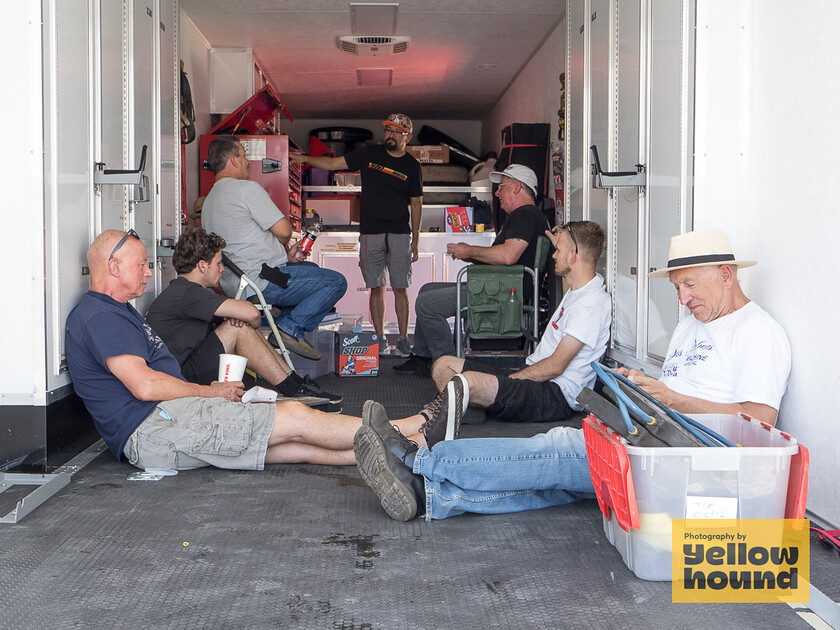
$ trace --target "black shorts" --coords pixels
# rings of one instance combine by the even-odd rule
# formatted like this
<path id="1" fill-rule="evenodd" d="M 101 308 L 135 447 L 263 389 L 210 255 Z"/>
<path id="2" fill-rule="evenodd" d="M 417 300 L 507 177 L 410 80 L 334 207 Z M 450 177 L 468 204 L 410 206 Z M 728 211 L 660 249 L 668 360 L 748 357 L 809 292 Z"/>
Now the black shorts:
<path id="1" fill-rule="evenodd" d="M 466 358 L 461 372 L 474 371 L 496 376 L 498 383 L 498 392 L 493 402 L 486 410 L 488 414 L 513 422 L 551 422 L 564 420 L 578 413 L 570 407 L 558 385 L 552 381 L 538 382 L 525 379 L 511 379 L 508 375 L 517 370 L 506 369 L 489 366 L 481 362 Z"/>
<path id="2" fill-rule="evenodd" d="M 182 375 L 187 381 L 203 385 L 207 385 L 218 379 L 219 355 L 225 353 L 223 344 L 215 332 L 211 332 L 193 351 L 181 365 Z"/>

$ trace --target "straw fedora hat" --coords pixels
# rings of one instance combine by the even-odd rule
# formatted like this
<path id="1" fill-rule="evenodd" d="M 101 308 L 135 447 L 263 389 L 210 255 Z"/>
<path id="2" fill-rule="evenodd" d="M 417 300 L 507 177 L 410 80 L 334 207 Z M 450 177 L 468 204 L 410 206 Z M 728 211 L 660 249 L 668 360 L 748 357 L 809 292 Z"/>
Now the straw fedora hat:
<path id="1" fill-rule="evenodd" d="M 726 264 L 739 268 L 750 267 L 758 263 L 752 260 L 736 260 L 728 237 L 723 231 L 714 229 L 701 229 L 672 237 L 670 244 L 669 259 L 666 267 L 649 273 L 650 278 L 665 278 L 673 271 L 693 267 L 721 265 Z"/>

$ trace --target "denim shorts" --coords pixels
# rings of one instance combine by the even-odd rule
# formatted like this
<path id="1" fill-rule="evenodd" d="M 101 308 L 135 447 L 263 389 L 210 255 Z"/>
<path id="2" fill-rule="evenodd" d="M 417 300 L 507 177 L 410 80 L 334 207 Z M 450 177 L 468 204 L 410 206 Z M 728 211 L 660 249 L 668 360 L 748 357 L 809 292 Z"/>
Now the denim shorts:
<path id="1" fill-rule="evenodd" d="M 385 286 L 385 270 L 387 266 L 391 287 L 403 289 L 410 287 L 412 258 L 411 247 L 411 234 L 385 233 L 382 234 L 361 234 L 359 239 L 360 245 L 360 254 L 359 265 L 367 288 L 373 288 Z"/>
<path id="2" fill-rule="evenodd" d="M 160 468 L 186 470 L 207 466 L 230 469 L 263 470 L 269 437 L 274 426 L 276 406 L 271 404 L 234 403 L 221 398 L 208 398 L 188 397 L 161 402 L 128 439 L 123 452 L 130 463 L 139 468 Z"/>

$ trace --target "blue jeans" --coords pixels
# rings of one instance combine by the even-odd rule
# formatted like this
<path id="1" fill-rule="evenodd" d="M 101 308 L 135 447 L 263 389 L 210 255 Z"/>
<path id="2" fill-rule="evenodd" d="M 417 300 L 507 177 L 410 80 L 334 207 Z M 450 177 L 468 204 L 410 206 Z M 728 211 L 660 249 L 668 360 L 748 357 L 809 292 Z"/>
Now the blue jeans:
<path id="1" fill-rule="evenodd" d="M 556 426 L 545 433 L 529 438 L 495 438 L 463 439 L 439 442 L 431 451 L 421 447 L 415 458 L 413 472 L 425 478 L 426 498 L 426 520 L 443 519 L 466 512 L 496 514 L 543 508 L 595 497 L 586 454 L 583 430 Z"/>
<path id="2" fill-rule="evenodd" d="M 263 292 L 266 302 L 280 308 L 281 314 L 276 323 L 280 329 L 292 336 L 299 338 L 304 337 L 304 332 L 314 330 L 346 291 L 347 286 L 346 277 L 335 271 L 321 268 L 312 262 L 306 261 L 287 265 L 279 269 L 290 275 L 287 288 L 282 288 L 269 282 Z"/>
<path id="3" fill-rule="evenodd" d="M 436 359 L 441 356 L 455 354 L 455 345 L 453 339 L 453 334 L 447 319 L 456 315 L 457 305 L 457 289 L 455 283 L 444 283 L 435 282 L 425 284 L 420 290 L 415 302 L 415 315 L 416 313 L 413 353 L 422 357 Z M 466 306 L 466 283 L 461 286 L 462 300 L 462 306 Z"/>

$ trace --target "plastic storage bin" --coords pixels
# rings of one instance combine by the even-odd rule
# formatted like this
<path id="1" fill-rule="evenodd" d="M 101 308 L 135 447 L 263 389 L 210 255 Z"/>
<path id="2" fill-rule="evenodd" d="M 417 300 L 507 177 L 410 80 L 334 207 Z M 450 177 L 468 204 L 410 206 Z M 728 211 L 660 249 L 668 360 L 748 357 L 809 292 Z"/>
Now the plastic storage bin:
<path id="1" fill-rule="evenodd" d="M 602 513 L 605 534 L 621 555 L 625 563 L 640 579 L 660 581 L 671 581 L 671 520 L 698 516 L 687 512 L 691 497 L 735 500 L 738 511 L 729 518 L 804 518 L 807 489 L 808 452 L 796 439 L 767 424 L 751 418 L 723 415 L 699 415 L 693 417 L 742 447 L 737 448 L 715 447 L 633 447 L 590 414 L 583 422 L 587 451 L 594 487 Z"/>

